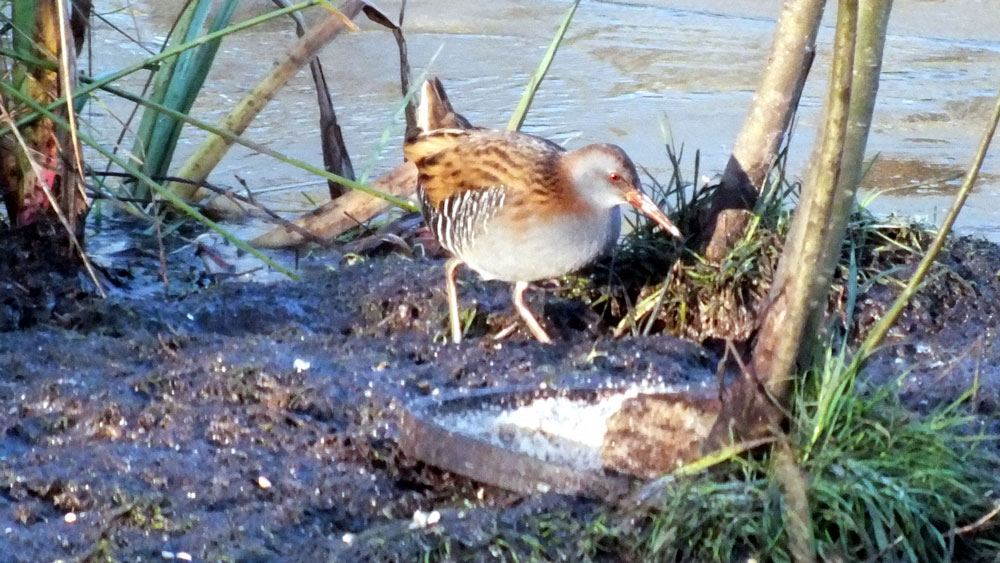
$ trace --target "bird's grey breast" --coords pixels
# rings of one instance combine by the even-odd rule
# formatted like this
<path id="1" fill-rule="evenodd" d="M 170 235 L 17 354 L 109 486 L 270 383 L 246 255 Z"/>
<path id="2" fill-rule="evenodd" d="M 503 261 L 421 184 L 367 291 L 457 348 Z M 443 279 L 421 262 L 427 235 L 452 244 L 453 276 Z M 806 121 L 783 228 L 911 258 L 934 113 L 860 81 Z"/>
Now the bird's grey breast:
<path id="1" fill-rule="evenodd" d="M 502 217 L 485 229 L 460 257 L 471 268 L 487 279 L 497 279 L 505 281 L 533 281 L 557 277 L 579 270 L 610 250 L 616 242 L 620 232 L 621 217 L 619 208 L 598 210 L 586 215 L 565 215 L 558 218 L 540 218 L 520 222 L 515 226 L 508 225 Z"/>

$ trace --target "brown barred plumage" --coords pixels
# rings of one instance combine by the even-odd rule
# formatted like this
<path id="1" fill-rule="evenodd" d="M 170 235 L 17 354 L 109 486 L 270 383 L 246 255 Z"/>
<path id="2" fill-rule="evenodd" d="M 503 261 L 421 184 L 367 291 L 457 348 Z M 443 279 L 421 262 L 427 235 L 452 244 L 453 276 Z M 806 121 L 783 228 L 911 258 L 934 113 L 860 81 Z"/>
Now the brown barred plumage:
<path id="1" fill-rule="evenodd" d="M 620 230 L 620 204 L 631 204 L 676 236 L 680 234 L 649 197 L 641 193 L 637 170 L 622 149 L 613 145 L 592 145 L 570 152 L 547 140 L 523 133 L 475 129 L 444 128 L 428 131 L 413 131 L 404 145 L 404 156 L 418 168 L 418 192 L 424 217 L 437 240 L 454 256 L 446 267 L 453 342 L 461 340 L 454 277 L 456 267 L 464 262 L 486 278 L 514 282 L 514 304 L 537 339 L 547 343 L 550 339 L 522 301 L 528 282 L 564 275 L 587 264 L 614 246 Z M 434 116 L 435 88 L 426 85 L 420 116 Z"/>

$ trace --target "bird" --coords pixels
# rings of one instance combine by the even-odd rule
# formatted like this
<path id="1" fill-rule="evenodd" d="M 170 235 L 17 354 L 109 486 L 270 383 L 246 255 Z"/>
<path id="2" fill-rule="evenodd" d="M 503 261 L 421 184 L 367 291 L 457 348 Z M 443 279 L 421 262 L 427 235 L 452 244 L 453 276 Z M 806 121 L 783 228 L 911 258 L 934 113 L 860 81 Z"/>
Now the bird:
<path id="1" fill-rule="evenodd" d="M 513 284 L 512 303 L 534 337 L 542 343 L 552 343 L 549 336 L 524 302 L 524 293 L 531 282 L 558 277 L 579 270 L 609 251 L 616 243 L 621 231 L 621 206 L 629 203 L 675 237 L 681 237 L 680 231 L 642 190 L 636 167 L 623 149 L 613 144 L 593 144 L 569 151 L 544 138 L 520 132 L 446 127 L 424 131 L 419 125 L 409 132 L 404 143 L 404 157 L 415 165 L 418 171 L 417 192 L 423 218 L 434 237 L 451 256 L 444 265 L 452 340 L 455 344 L 462 341 L 456 285 L 457 268 L 464 264 L 487 280 L 499 280 Z M 422 107 L 418 114 L 429 114 Z"/>

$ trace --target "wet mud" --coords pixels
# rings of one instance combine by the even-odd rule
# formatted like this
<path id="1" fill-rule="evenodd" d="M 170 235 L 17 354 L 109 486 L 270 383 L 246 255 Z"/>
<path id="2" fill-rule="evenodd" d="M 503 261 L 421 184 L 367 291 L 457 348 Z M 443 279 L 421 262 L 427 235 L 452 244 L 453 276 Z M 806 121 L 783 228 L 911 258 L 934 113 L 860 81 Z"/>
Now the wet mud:
<path id="1" fill-rule="evenodd" d="M 541 513 L 552 519 L 573 519 L 595 509 L 594 503 L 551 494 L 517 495 L 436 469 L 403 455 L 395 444 L 402 402 L 453 388 L 574 381 L 594 377 L 626 380 L 652 376 L 680 381 L 712 377 L 719 357 L 710 349 L 664 335 L 613 339 L 599 314 L 544 287 L 529 292 L 529 304 L 552 330 L 554 345 L 539 345 L 521 328 L 502 341 L 490 336 L 515 321 L 507 286 L 463 274 L 460 295 L 464 310 L 475 310 L 468 339 L 460 345 L 444 344 L 447 324 L 441 260 L 391 255 L 333 267 L 318 265 L 302 269 L 300 282 L 214 284 L 200 290 L 194 276 L 184 294 L 137 298 L 125 289 L 106 299 L 95 298 L 79 274 L 52 274 L 44 283 L 13 279 L 9 268 L 0 275 L 6 297 L 0 339 L 0 561 L 102 560 L 147 561 L 189 555 L 194 561 L 411 561 L 423 548 L 423 534 L 448 534 L 456 550 L 472 560 L 490 560 L 500 537 L 509 544 L 541 532 L 526 525 Z M 917 408 L 956 399 L 975 382 L 979 384 L 971 409 L 995 431 L 1000 371 L 995 332 L 1000 308 L 1000 249 L 986 243 L 964 240 L 956 242 L 943 262 L 948 270 L 937 276 L 873 362 L 867 385 L 891 383 L 904 373 L 901 393 Z M 873 285 L 858 304 L 860 318 L 875 318 L 899 289 L 895 283 Z M 417 511 L 440 511 L 441 522 L 428 531 L 410 529 Z M 577 538 L 558 535 L 549 539 L 560 553 L 573 553 Z"/>

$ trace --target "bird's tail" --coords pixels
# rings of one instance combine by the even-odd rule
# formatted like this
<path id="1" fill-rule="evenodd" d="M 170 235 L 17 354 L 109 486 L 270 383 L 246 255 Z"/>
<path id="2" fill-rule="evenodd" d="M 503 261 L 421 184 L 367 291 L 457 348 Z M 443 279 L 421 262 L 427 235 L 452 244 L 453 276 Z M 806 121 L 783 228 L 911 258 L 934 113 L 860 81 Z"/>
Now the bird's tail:
<path id="1" fill-rule="evenodd" d="M 416 131 L 408 131 L 407 138 L 417 134 L 438 129 L 473 129 L 472 125 L 466 118 L 454 111 L 450 101 L 440 80 L 434 76 L 425 81 L 422 87 L 420 103 L 417 110 Z"/>

